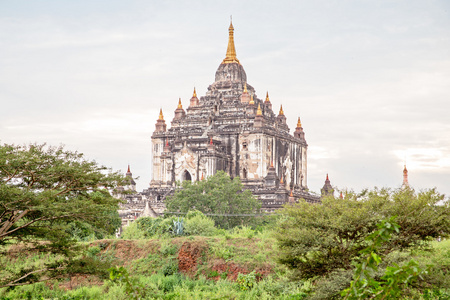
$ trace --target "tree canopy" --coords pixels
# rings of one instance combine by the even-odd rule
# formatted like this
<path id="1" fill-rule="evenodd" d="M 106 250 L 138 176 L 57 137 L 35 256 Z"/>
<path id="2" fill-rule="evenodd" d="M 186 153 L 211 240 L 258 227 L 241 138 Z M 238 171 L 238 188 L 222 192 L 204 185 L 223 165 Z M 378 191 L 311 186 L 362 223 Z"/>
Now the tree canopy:
<path id="1" fill-rule="evenodd" d="M 112 172 L 93 161 L 86 160 L 81 153 L 64 150 L 63 147 L 49 147 L 44 144 L 34 144 L 21 146 L 4 144 L 0 146 L 0 255 L 8 250 L 8 245 L 13 244 L 20 245 L 19 250 L 42 253 L 50 253 L 59 258 L 39 270 L 26 266 L 18 270 L 9 270 L 0 277 L 0 287 L 22 285 L 54 277 L 59 277 L 71 272 L 91 272 L 79 254 L 81 250 L 70 232 L 74 222 L 80 222 L 91 226 L 104 233 L 112 234 L 120 223 L 117 212 L 119 200 L 112 197 L 109 191 L 125 180 L 122 175 Z"/>
<path id="2" fill-rule="evenodd" d="M 354 261 L 358 259 L 361 250 L 367 247 L 367 236 L 377 229 L 376 224 L 393 216 L 397 216 L 396 221 L 402 230 L 393 234 L 389 242 L 380 247 L 379 251 L 385 255 L 395 250 L 403 251 L 426 246 L 428 241 L 435 238 L 448 236 L 450 232 L 450 207 L 448 202 L 442 203 L 444 196 L 438 193 L 433 189 L 416 193 L 414 190 L 408 188 L 394 191 L 386 189 L 376 189 L 358 194 L 349 193 L 344 199 L 330 197 L 324 198 L 321 204 L 312 204 L 305 202 L 287 206 L 280 212 L 286 217 L 281 223 L 276 235 L 280 248 L 280 261 L 293 270 L 296 277 L 301 278 L 310 278 L 329 274 L 333 271 L 340 269 L 350 270 Z"/>
<path id="3" fill-rule="evenodd" d="M 198 181 L 194 183 L 190 181 L 183 181 L 182 186 L 176 190 L 175 194 L 167 199 L 166 206 L 168 211 L 186 213 L 191 210 L 198 210 L 205 214 L 221 214 L 229 216 L 218 216 L 210 215 L 215 221 L 217 225 L 223 228 L 230 228 L 248 221 L 254 217 L 248 216 L 232 216 L 239 214 L 253 214 L 258 213 L 261 207 L 261 203 L 252 194 L 249 190 L 243 190 L 243 186 L 239 177 L 231 179 L 229 175 L 222 171 L 220 171 L 205 180 Z"/>

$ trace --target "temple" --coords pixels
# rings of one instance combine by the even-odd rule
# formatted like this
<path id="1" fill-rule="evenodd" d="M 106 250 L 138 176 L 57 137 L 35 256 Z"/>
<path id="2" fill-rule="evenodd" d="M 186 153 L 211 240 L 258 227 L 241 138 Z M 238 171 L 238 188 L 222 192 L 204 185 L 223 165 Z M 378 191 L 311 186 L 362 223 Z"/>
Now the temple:
<path id="1" fill-rule="evenodd" d="M 149 188 L 142 192 L 156 211 L 164 208 L 164 199 L 174 191 L 176 182 L 186 180 L 197 181 L 213 175 L 220 170 L 227 172 L 231 177 L 239 176 L 246 189 L 250 190 L 262 203 L 262 209 L 268 212 L 274 211 L 286 203 L 296 201 L 301 198 L 311 202 L 320 202 L 320 197 L 308 193 L 307 178 L 307 144 L 304 131 L 299 117 L 293 134 L 291 135 L 282 106 L 275 114 L 267 91 L 265 99 L 258 98 L 255 90 L 247 81 L 247 75 L 241 63 L 237 58 L 234 42 L 234 27 L 230 24 L 226 56 L 221 63 L 215 73 L 215 81 L 208 87 L 205 95 L 198 98 L 195 88 L 192 96 L 184 108 L 179 98 L 169 129 L 161 109 L 152 136 L 152 177 Z"/>

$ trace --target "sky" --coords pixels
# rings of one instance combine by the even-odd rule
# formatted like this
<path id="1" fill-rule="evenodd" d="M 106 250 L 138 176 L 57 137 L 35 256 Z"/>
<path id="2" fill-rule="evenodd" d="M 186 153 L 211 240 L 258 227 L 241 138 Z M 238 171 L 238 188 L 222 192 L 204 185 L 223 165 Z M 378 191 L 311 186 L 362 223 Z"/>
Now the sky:
<path id="1" fill-rule="evenodd" d="M 237 56 L 246 71 L 248 83 L 255 87 L 258 98 L 263 98 L 268 90 L 274 111 L 282 104 L 292 133 L 295 128 L 297 117 L 301 118 L 308 146 L 308 188 L 318 194 L 328 172 L 332 185 L 339 190 L 355 190 L 377 187 L 400 188 L 403 166 L 407 164 L 410 185 L 418 191 L 435 187 L 440 193 L 450 194 L 450 1 L 351 1 L 233 1 L 194 0 L 190 1 L 94 1 L 46 1 L 0 0 L 0 143 L 45 143 L 84 153 L 87 158 L 122 172 L 130 165 L 139 190 L 147 188 L 151 179 L 151 137 L 161 107 L 169 125 L 180 96 L 186 109 L 195 86 L 199 96 L 204 96 L 226 52 L 230 14 L 233 20 Z"/>

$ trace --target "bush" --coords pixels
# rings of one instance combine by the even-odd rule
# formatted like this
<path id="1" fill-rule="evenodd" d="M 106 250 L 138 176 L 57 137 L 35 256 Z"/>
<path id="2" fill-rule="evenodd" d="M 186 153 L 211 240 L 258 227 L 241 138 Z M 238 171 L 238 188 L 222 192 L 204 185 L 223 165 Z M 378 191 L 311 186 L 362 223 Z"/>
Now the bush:
<path id="1" fill-rule="evenodd" d="M 179 221 L 179 218 L 175 216 L 171 216 L 166 218 L 162 218 L 140 217 L 125 228 L 121 238 L 126 239 L 143 239 L 150 238 L 154 236 L 161 236 L 167 234 L 173 234 L 174 224 L 174 220 L 175 222 Z"/>
<path id="2" fill-rule="evenodd" d="M 176 259 L 171 259 L 162 267 L 161 271 L 164 276 L 168 276 L 177 274 L 179 270 L 178 267 L 178 263 Z"/>
<path id="3" fill-rule="evenodd" d="M 122 239 L 145 239 L 146 237 L 145 232 L 140 229 L 137 221 L 139 220 L 139 219 L 133 222 L 129 225 L 125 227 L 124 226 L 123 232 L 121 236 Z"/>
<path id="4" fill-rule="evenodd" d="M 197 211 L 197 212 L 192 214 L 188 213 L 186 216 L 187 220 L 185 222 L 185 228 L 186 234 L 190 235 L 194 235 L 211 236 L 215 234 L 216 230 L 214 225 L 214 221 L 201 213 Z"/>
<path id="5" fill-rule="evenodd" d="M 293 275 L 297 278 L 305 279 L 328 275 L 335 270 L 352 268 L 352 262 L 360 256 L 360 251 L 367 247 L 368 242 L 365 238 L 377 229 L 377 223 L 392 216 L 398 216 L 396 221 L 402 230 L 392 234 L 390 242 L 382 245 L 380 252 L 386 255 L 394 251 L 409 251 L 427 246 L 427 242 L 439 236 L 446 236 L 450 234 L 450 206 L 448 202 L 441 205 L 444 196 L 433 190 L 424 191 L 417 193 L 410 189 L 404 189 L 393 191 L 386 189 L 375 189 L 371 191 L 363 191 L 360 195 L 349 194 L 343 199 L 331 197 L 325 197 L 320 205 L 312 205 L 304 201 L 286 207 L 280 211 L 286 217 L 281 220 L 275 235 L 278 241 L 280 252 L 279 261 L 294 271 Z"/>
<path id="6" fill-rule="evenodd" d="M 239 273 L 236 281 L 237 281 L 241 290 L 245 291 L 253 288 L 256 283 L 256 276 L 254 270 L 252 273 L 246 274 Z"/>

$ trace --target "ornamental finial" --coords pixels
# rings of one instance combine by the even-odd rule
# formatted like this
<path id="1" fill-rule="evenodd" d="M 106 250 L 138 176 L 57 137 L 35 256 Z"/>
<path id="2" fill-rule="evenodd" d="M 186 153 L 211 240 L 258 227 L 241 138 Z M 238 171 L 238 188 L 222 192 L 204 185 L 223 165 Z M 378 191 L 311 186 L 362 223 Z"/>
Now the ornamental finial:
<path id="1" fill-rule="evenodd" d="M 297 128 L 301 128 L 302 126 L 301 122 L 300 117 L 298 117 Z"/>
<path id="2" fill-rule="evenodd" d="M 268 92 L 267 90 L 265 102 L 270 102 Z"/>
<path id="3" fill-rule="evenodd" d="M 260 104 L 258 104 L 257 112 L 256 115 L 262 115 L 262 111 L 261 110 Z"/>
<path id="4" fill-rule="evenodd" d="M 234 28 L 232 24 L 232 22 L 230 19 L 229 34 L 229 38 L 226 56 L 222 63 L 239 63 L 239 61 L 236 56 L 236 52 L 234 42 Z"/>
<path id="5" fill-rule="evenodd" d="M 253 93 L 252 92 L 251 97 L 249 104 L 254 105 L 255 104 L 254 101 L 253 97 Z"/>
<path id="6" fill-rule="evenodd" d="M 284 115 L 284 112 L 281 104 L 280 108 L 279 115 Z"/>
<path id="7" fill-rule="evenodd" d="M 178 104 L 177 109 L 182 109 L 181 98 L 179 98 L 179 100 Z"/>
<path id="8" fill-rule="evenodd" d="M 162 113 L 162 108 L 160 108 L 159 120 L 164 120 L 163 111 Z"/>
<path id="9" fill-rule="evenodd" d="M 247 85 L 245 82 L 244 87 L 244 93 L 248 93 L 247 89 Z"/>
<path id="10" fill-rule="evenodd" d="M 196 98 L 197 96 L 195 87 L 194 86 L 193 98 Z"/>

